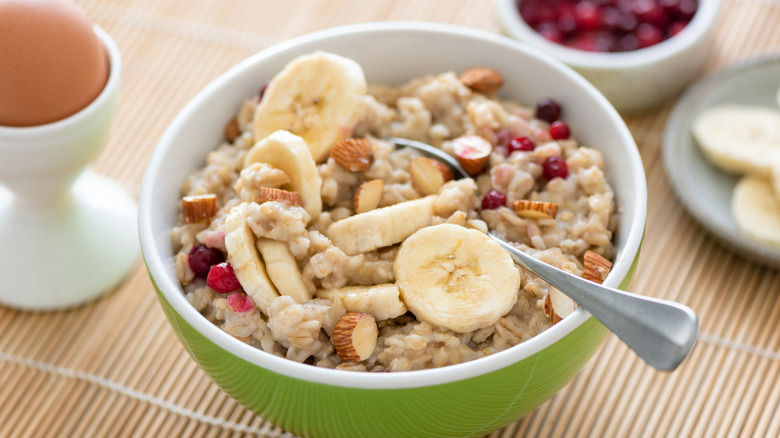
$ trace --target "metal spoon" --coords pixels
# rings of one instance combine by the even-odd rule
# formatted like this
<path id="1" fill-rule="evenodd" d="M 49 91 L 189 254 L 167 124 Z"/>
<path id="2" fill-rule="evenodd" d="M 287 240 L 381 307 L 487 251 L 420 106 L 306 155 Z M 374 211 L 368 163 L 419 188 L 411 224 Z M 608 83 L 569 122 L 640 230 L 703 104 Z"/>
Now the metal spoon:
<path id="1" fill-rule="evenodd" d="M 648 364 L 662 371 L 673 371 L 692 351 L 698 336 L 698 317 L 691 308 L 678 303 L 639 295 L 604 286 L 581 278 L 547 264 L 529 255 L 502 239 L 489 233 L 490 237 L 508 251 L 515 263 L 534 273 L 571 298 L 621 339 Z M 429 157 L 439 160 L 449 167 L 455 177 L 460 178 L 469 176 L 456 160 L 439 149 L 421 142 L 399 138 L 384 138 L 397 146 L 410 147 Z"/>

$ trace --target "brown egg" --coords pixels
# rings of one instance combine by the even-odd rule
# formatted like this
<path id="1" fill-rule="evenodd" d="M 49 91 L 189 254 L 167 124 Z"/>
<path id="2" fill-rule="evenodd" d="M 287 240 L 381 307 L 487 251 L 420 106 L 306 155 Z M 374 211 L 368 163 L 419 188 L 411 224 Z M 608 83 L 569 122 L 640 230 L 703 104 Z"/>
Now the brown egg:
<path id="1" fill-rule="evenodd" d="M 0 126 L 31 126 L 49 123 L 65 118 L 84 108 L 99 95 L 106 83 L 109 68 L 106 53 L 88 18 L 75 4 L 68 0 L 0 0 Z"/>

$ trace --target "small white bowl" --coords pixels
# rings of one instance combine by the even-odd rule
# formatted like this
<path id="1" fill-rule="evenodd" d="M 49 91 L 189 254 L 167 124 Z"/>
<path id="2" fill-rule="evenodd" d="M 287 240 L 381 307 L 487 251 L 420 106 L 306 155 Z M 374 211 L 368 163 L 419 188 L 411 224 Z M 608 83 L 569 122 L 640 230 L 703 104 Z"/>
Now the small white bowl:
<path id="1" fill-rule="evenodd" d="M 564 62 L 588 79 L 622 113 L 634 113 L 652 109 L 680 92 L 702 73 L 712 41 L 712 34 L 722 0 L 699 0 L 698 9 L 691 22 L 677 35 L 654 46 L 629 52 L 611 53 L 595 53 L 569 48 L 546 39 L 529 26 L 520 16 L 517 6 L 522 0 L 493 0 L 504 31 L 511 37 L 538 48 Z"/>

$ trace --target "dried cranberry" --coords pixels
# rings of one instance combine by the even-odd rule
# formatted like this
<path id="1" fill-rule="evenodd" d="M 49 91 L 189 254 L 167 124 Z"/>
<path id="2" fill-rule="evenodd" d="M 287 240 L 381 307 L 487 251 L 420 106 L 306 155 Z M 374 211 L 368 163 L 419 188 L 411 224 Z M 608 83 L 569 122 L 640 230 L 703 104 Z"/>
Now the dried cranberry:
<path id="1" fill-rule="evenodd" d="M 225 260 L 224 254 L 220 251 L 216 249 L 210 248 L 204 245 L 199 245 L 192 248 L 188 254 L 188 264 L 197 277 L 206 278 L 212 266 L 222 262 Z"/>
<path id="2" fill-rule="evenodd" d="M 222 262 L 211 267 L 206 280 L 207 285 L 217 293 L 229 293 L 238 290 L 241 286 L 236 276 L 232 267 L 229 262 Z"/>
<path id="3" fill-rule="evenodd" d="M 507 198 L 505 194 L 499 191 L 495 190 L 490 190 L 483 198 L 481 204 L 482 209 L 496 209 L 502 206 L 506 206 Z"/>
<path id="4" fill-rule="evenodd" d="M 546 180 L 551 180 L 557 177 L 563 178 L 565 179 L 568 175 L 568 169 L 567 165 L 565 161 L 562 157 L 558 156 L 553 156 L 546 159 L 543 164 L 543 175 Z"/>
<path id="5" fill-rule="evenodd" d="M 669 19 L 668 14 L 664 7 L 659 4 L 656 0 L 638 0 L 634 7 L 634 14 L 642 21 L 661 27 L 663 27 L 667 25 Z"/>
<path id="6" fill-rule="evenodd" d="M 266 91 L 270 83 L 271 82 L 266 82 L 261 88 L 259 91 L 257 99 L 257 102 L 260 102 L 263 98 Z"/>
<path id="7" fill-rule="evenodd" d="M 676 35 L 680 32 L 686 27 L 687 23 L 683 21 L 676 21 L 671 23 L 668 27 L 667 31 L 670 37 Z"/>
<path id="8" fill-rule="evenodd" d="M 537 102 L 536 113 L 536 117 L 549 123 L 560 119 L 561 115 L 561 108 L 559 104 L 554 100 L 549 98 L 543 98 Z"/>
<path id="9" fill-rule="evenodd" d="M 637 28 L 636 34 L 640 48 L 645 48 L 657 44 L 663 40 L 663 32 L 657 27 L 651 24 L 647 23 L 641 23 Z"/>
<path id="10" fill-rule="evenodd" d="M 578 3 L 575 8 L 575 15 L 578 21 L 580 28 L 584 31 L 602 30 L 602 15 L 597 4 L 591 1 L 586 0 Z"/>
<path id="11" fill-rule="evenodd" d="M 244 293 L 234 293 L 228 296 L 228 303 L 233 311 L 233 312 L 238 313 L 243 313 L 252 311 L 254 308 L 254 304 L 252 300 L 249 296 Z"/>
<path id="12" fill-rule="evenodd" d="M 545 38 L 549 40 L 560 44 L 564 43 L 565 39 L 564 35 L 559 28 L 555 24 L 548 22 L 543 22 L 536 27 L 536 31 Z"/>
<path id="13" fill-rule="evenodd" d="M 551 124 L 549 131 L 552 138 L 556 140 L 566 139 L 570 137 L 570 130 L 567 124 L 561 121 L 556 121 Z"/>
<path id="14" fill-rule="evenodd" d="M 517 151 L 533 151 L 535 148 L 535 144 L 530 138 L 525 136 L 515 137 L 510 140 L 507 146 L 507 150 L 508 154 Z"/>

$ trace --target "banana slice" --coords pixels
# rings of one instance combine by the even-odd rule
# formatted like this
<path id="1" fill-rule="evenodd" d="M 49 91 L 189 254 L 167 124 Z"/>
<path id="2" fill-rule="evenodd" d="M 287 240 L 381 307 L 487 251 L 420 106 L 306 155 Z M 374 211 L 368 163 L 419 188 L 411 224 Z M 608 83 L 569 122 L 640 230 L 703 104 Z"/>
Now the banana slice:
<path id="1" fill-rule="evenodd" d="M 736 105 L 723 105 L 708 109 L 697 116 L 692 125 L 693 134 L 702 150 L 709 159 L 724 170 L 736 173 L 751 173 L 768 177 L 770 172 L 770 162 L 780 159 L 780 111 L 767 108 Z"/>
<path id="2" fill-rule="evenodd" d="M 521 281 L 521 275 L 507 252 L 485 234 L 478 231 L 451 224 L 441 224 L 420 229 L 402 243 L 394 263 L 395 277 L 403 300 L 409 310 L 420 320 L 461 333 L 466 333 L 495 324 L 498 319 L 510 311 L 516 302 Z"/>
<path id="3" fill-rule="evenodd" d="M 257 248 L 262 256 L 268 275 L 273 284 L 281 295 L 286 295 L 291 297 L 296 301 L 301 304 L 311 300 L 312 296 L 304 282 L 299 268 L 292 253 L 286 243 L 264 238 L 259 238 L 256 243 Z"/>
<path id="4" fill-rule="evenodd" d="M 316 293 L 319 298 L 323 298 L 335 301 L 337 297 L 341 299 L 342 304 L 347 312 L 356 312 L 372 314 L 377 321 L 395 318 L 407 312 L 407 308 L 401 300 L 398 287 L 395 284 L 389 283 L 370 286 L 350 286 L 334 289 L 328 289 L 320 290 Z"/>
<path id="5" fill-rule="evenodd" d="M 362 100 L 366 93 L 367 85 L 363 70 L 354 60 L 320 50 L 294 59 L 272 78 L 254 115 L 253 126 L 254 138 L 260 140 L 280 129 L 291 131 L 305 140 L 315 160 L 320 163 L 327 158 L 329 150 L 338 142 L 350 136 L 359 120 L 362 107 Z"/>
<path id="6" fill-rule="evenodd" d="M 746 176 L 739 180 L 732 195 L 732 213 L 739 228 L 749 237 L 780 246 L 780 202 L 776 196 L 770 183 L 765 179 L 754 176 Z"/>
<path id="7" fill-rule="evenodd" d="M 354 215 L 335 222 L 328 228 L 326 235 L 334 244 L 348 255 L 354 255 L 393 245 L 401 242 L 418 230 L 431 224 L 433 218 L 436 195 L 431 195 L 426 197 L 402 202 L 397 204 Z"/>
<path id="8" fill-rule="evenodd" d="M 281 187 L 300 194 L 304 208 L 313 219 L 322 211 L 321 189 L 322 181 L 305 141 L 301 138 L 287 131 L 276 131 L 259 141 L 247 154 L 244 164 L 245 168 L 253 163 L 265 163 L 283 171 L 288 176 L 290 183 Z"/>
<path id="9" fill-rule="evenodd" d="M 227 252 L 227 258 L 233 268 L 235 274 L 245 292 L 251 296 L 257 307 L 267 315 L 267 310 L 273 300 L 279 296 L 266 271 L 264 264 L 261 259 L 256 248 L 255 235 L 246 223 L 248 203 L 242 203 L 232 209 L 226 217 L 224 228 L 225 232 L 225 245 Z"/>

